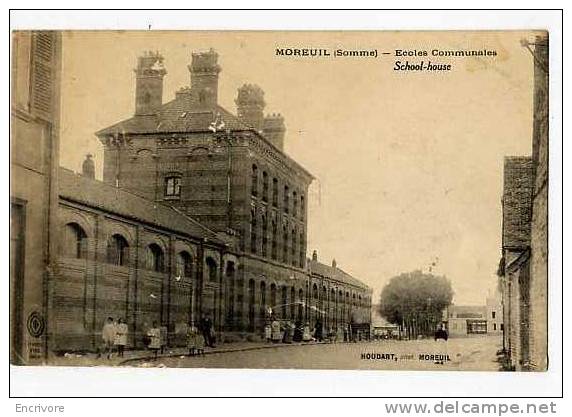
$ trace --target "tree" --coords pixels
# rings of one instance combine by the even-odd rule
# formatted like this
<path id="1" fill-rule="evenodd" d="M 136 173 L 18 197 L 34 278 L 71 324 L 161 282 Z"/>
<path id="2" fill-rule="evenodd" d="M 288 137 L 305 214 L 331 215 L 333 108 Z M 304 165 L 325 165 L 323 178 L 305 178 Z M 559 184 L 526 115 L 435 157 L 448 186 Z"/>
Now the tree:
<path id="1" fill-rule="evenodd" d="M 403 273 L 392 278 L 388 284 L 383 288 L 380 299 L 379 310 L 380 314 L 391 323 L 399 325 L 407 334 L 411 338 L 420 334 L 429 335 L 433 333 L 437 324 L 442 320 L 442 314 L 444 309 L 451 304 L 453 293 L 450 281 L 446 277 L 426 274 L 418 270 L 407 273 Z"/>

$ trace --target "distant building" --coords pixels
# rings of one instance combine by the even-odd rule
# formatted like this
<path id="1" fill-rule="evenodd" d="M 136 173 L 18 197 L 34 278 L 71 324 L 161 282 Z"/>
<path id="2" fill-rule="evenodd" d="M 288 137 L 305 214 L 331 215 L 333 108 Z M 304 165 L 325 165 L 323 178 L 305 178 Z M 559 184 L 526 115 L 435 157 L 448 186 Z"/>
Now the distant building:
<path id="1" fill-rule="evenodd" d="M 450 336 L 459 336 L 475 334 L 488 334 L 487 307 L 485 306 L 465 306 L 452 304 L 445 309 L 443 322 Z"/>
<path id="2" fill-rule="evenodd" d="M 12 37 L 12 66 L 10 194 L 10 360 L 12 364 L 39 363 L 45 359 L 51 330 L 48 326 L 51 283 L 55 259 L 57 196 L 57 181 L 59 138 L 59 105 L 60 89 L 59 84 L 61 61 L 61 39 L 59 33 L 46 31 L 14 31 Z"/>
<path id="3" fill-rule="evenodd" d="M 487 328 L 487 333 L 492 334 L 501 334 L 504 328 L 503 320 L 503 316 L 502 301 L 499 296 L 489 296 L 486 300 L 486 306 Z"/>

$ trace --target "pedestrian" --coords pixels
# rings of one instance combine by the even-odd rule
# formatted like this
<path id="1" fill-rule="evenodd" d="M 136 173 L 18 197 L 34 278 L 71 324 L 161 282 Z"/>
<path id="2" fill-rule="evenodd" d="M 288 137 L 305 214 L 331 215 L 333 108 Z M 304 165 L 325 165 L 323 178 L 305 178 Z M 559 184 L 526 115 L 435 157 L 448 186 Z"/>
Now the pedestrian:
<path id="1" fill-rule="evenodd" d="M 443 365 L 445 360 L 448 358 L 447 346 L 448 336 L 448 332 L 444 329 L 442 324 L 439 325 L 434 335 L 434 339 L 437 344 L 437 351 L 440 357 L 436 359 L 434 363 Z"/>
<path id="2" fill-rule="evenodd" d="M 303 338 L 303 324 L 301 320 L 297 320 L 295 324 L 293 339 L 294 342 L 302 342 Z"/>
<path id="3" fill-rule="evenodd" d="M 187 347 L 189 351 L 189 356 L 194 356 L 197 352 L 197 340 L 199 336 L 198 333 L 198 329 L 195 327 L 194 322 L 190 321 L 188 325 L 187 330 Z"/>
<path id="4" fill-rule="evenodd" d="M 344 342 L 344 333 L 343 326 L 341 325 L 339 325 L 337 329 L 336 341 Z"/>
<path id="5" fill-rule="evenodd" d="M 107 359 L 111 359 L 114 344 L 115 340 L 116 330 L 116 326 L 112 317 L 108 317 L 102 328 L 102 347 L 98 353 L 98 358 L 101 357 L 101 353 L 102 351 L 107 355 Z"/>
<path id="6" fill-rule="evenodd" d="M 270 322 L 267 322 L 264 328 L 264 336 L 267 343 L 270 343 L 272 340 L 272 328 L 270 324 Z"/>
<path id="7" fill-rule="evenodd" d="M 307 321 L 303 328 L 303 332 L 302 339 L 303 342 L 310 342 L 312 339 L 311 333 L 310 326 L 308 322 Z"/>
<path id="8" fill-rule="evenodd" d="M 283 343 L 287 344 L 291 344 L 293 340 L 293 324 L 289 321 L 287 321 L 284 326 L 284 332 L 282 340 Z"/>
<path id="9" fill-rule="evenodd" d="M 314 333 L 314 338 L 317 340 L 315 341 L 322 342 L 323 340 L 323 325 L 321 320 L 319 318 L 316 323 Z"/>
<path id="10" fill-rule="evenodd" d="M 330 343 L 335 343 L 336 341 L 336 332 L 334 326 L 330 326 L 328 334 L 328 338 Z"/>
<path id="11" fill-rule="evenodd" d="M 161 330 L 158 325 L 157 321 L 154 321 L 151 328 L 148 330 L 147 335 L 149 338 L 149 343 L 148 348 L 153 352 L 155 361 L 157 359 L 159 350 L 160 350 L 162 345 L 161 336 Z"/>
<path id="12" fill-rule="evenodd" d="M 166 347 L 167 347 L 168 335 L 168 330 L 167 326 L 160 326 L 161 344 L 160 350 L 161 354 L 163 354 Z"/>
<path id="13" fill-rule="evenodd" d="M 118 357 L 124 357 L 124 353 L 125 347 L 127 343 L 128 329 L 128 325 L 122 320 L 124 319 L 119 318 L 116 327 L 116 332 L 114 342 L 115 346 L 117 347 Z"/>
<path id="14" fill-rule="evenodd" d="M 279 321 L 275 319 L 274 318 L 271 324 L 271 332 L 272 342 L 275 343 L 279 343 L 281 339 L 281 327 Z"/>
<path id="15" fill-rule="evenodd" d="M 203 317 L 201 320 L 201 329 L 200 329 L 203 336 L 205 346 L 213 347 L 212 336 L 211 334 L 212 322 L 209 317 Z"/>
<path id="16" fill-rule="evenodd" d="M 195 344 L 196 350 L 196 355 L 199 356 L 204 356 L 205 339 L 203 334 L 198 330 L 200 329 L 196 329 L 195 336 L 195 340 L 196 346 Z"/>

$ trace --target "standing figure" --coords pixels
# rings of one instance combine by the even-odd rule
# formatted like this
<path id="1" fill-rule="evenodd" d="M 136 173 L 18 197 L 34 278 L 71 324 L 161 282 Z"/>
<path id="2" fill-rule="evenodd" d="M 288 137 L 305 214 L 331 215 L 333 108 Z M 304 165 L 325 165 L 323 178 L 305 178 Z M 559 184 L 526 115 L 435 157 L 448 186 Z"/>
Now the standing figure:
<path id="1" fill-rule="evenodd" d="M 303 326 L 304 328 L 302 321 L 298 320 L 295 324 L 293 339 L 294 342 L 301 342 L 303 339 Z"/>
<path id="2" fill-rule="evenodd" d="M 445 360 L 449 360 L 448 355 L 447 345 L 448 335 L 447 331 L 443 327 L 441 323 L 437 329 L 434 335 L 434 339 L 437 344 L 437 351 L 439 354 L 439 358 L 436 359 L 434 363 L 443 365 Z"/>
<path id="3" fill-rule="evenodd" d="M 161 337 L 161 330 L 158 326 L 158 322 L 154 321 L 152 327 L 148 330 L 147 335 L 149 338 L 149 343 L 148 347 L 154 354 L 154 359 L 156 360 L 158 356 L 158 353 L 161 348 L 162 344 Z"/>
<path id="4" fill-rule="evenodd" d="M 276 343 L 280 342 L 281 338 L 281 333 L 280 324 L 278 320 L 274 319 L 271 324 L 271 329 L 272 343 Z"/>
<path id="5" fill-rule="evenodd" d="M 303 342 L 308 342 L 312 340 L 311 332 L 309 323 L 307 321 L 303 328 L 303 332 L 302 339 Z"/>
<path id="6" fill-rule="evenodd" d="M 116 332 L 115 336 L 114 343 L 117 347 L 118 357 L 124 357 L 124 353 L 125 347 L 127 343 L 128 329 L 128 325 L 120 318 L 117 323 L 116 328 Z"/>
<path id="7" fill-rule="evenodd" d="M 264 336 L 267 343 L 270 343 L 272 339 L 272 328 L 269 322 L 267 322 L 264 328 Z"/>
<path id="8" fill-rule="evenodd" d="M 323 325 L 321 320 L 319 319 L 318 319 L 315 326 L 314 337 L 317 340 L 315 341 L 322 342 L 323 340 Z"/>
<path id="9" fill-rule="evenodd" d="M 112 352 L 115 340 L 116 330 L 116 326 L 112 317 L 108 317 L 102 329 L 102 338 L 103 346 L 98 354 L 98 358 L 101 357 L 101 350 L 107 355 L 107 359 L 111 359 Z"/>
<path id="10" fill-rule="evenodd" d="M 198 333 L 198 329 L 195 327 L 194 322 L 191 321 L 188 326 L 187 331 L 187 347 L 189 351 L 189 356 L 194 356 L 197 352 L 197 340 L 199 337 Z"/>
<path id="11" fill-rule="evenodd" d="M 293 339 L 293 324 L 289 321 L 287 321 L 284 326 L 284 332 L 282 340 L 282 342 L 288 344 L 292 343 Z"/>

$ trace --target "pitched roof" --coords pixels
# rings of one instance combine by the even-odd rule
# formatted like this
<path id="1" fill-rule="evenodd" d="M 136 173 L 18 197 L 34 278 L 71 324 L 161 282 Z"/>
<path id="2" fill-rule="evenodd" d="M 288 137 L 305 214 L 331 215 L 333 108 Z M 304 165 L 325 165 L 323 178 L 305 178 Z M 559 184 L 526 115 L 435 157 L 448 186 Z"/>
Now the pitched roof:
<path id="1" fill-rule="evenodd" d="M 91 179 L 64 168 L 60 168 L 58 181 L 60 198 L 83 204 L 139 221 L 151 224 L 199 239 L 204 239 L 217 244 L 222 244 L 226 243 L 213 231 L 175 209 L 169 206 L 154 202 L 131 192 L 97 180 Z"/>
<path id="2" fill-rule="evenodd" d="M 193 108 L 191 101 L 191 95 L 188 93 L 178 93 L 174 99 L 162 105 L 156 114 L 152 115 L 136 115 L 96 132 L 96 136 L 106 136 L 121 133 L 139 134 L 150 133 L 177 133 L 209 131 L 210 124 L 220 115 L 220 119 L 224 122 L 225 128 L 232 130 L 253 130 L 252 128 L 243 123 L 234 115 L 222 107 L 218 105 L 211 109 L 201 109 Z"/>
<path id="3" fill-rule="evenodd" d="M 370 289 L 367 285 L 352 276 L 341 269 L 337 267 L 333 267 L 319 262 L 311 259 L 308 259 L 307 263 L 311 273 L 314 273 L 321 276 L 344 283 L 355 286 L 365 289 Z"/>
<path id="4" fill-rule="evenodd" d="M 511 156 L 504 159 L 504 178 L 502 204 L 503 208 L 503 248 L 513 248 L 526 249 L 530 244 L 530 230 L 532 214 L 532 196 L 534 180 L 533 175 L 533 165 L 531 157 L 523 156 Z"/>

